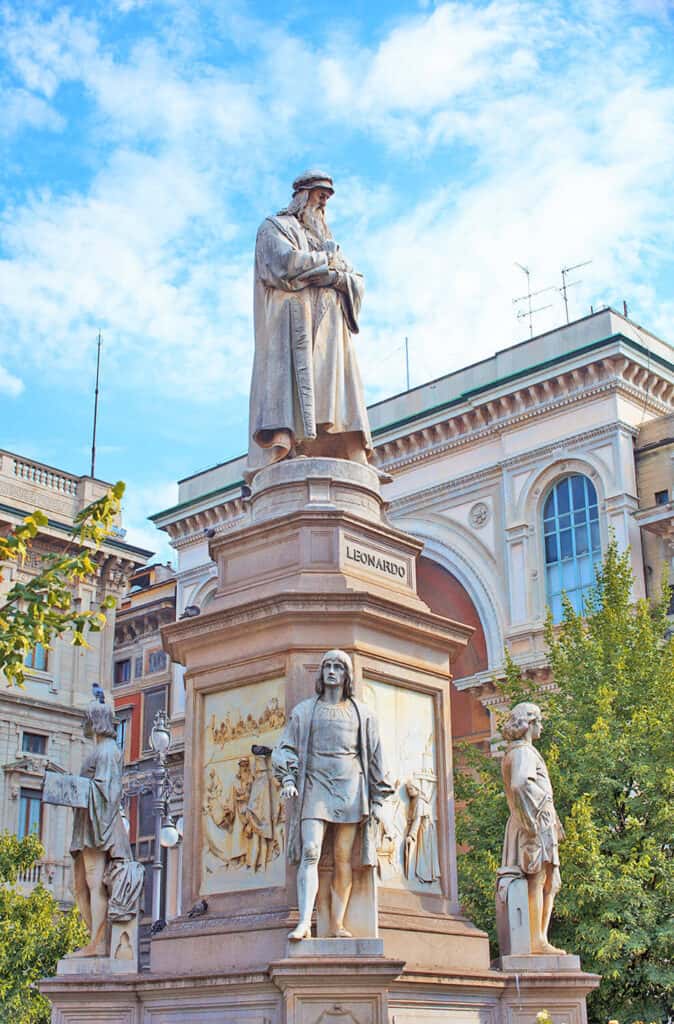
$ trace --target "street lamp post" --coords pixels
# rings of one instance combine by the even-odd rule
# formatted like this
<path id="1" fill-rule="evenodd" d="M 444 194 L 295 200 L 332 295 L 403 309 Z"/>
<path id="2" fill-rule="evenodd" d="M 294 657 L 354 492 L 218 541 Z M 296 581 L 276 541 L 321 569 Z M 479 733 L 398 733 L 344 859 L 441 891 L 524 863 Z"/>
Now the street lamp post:
<path id="1" fill-rule="evenodd" d="M 166 712 L 160 709 L 155 715 L 149 743 L 157 755 L 157 762 L 152 772 L 153 784 L 154 840 L 154 858 L 152 866 L 152 916 L 153 926 L 159 922 L 161 913 L 161 899 L 162 847 L 174 847 L 178 842 L 180 837 L 177 828 L 168 814 L 168 804 L 172 787 L 166 764 L 167 755 L 171 744 L 171 732 Z"/>

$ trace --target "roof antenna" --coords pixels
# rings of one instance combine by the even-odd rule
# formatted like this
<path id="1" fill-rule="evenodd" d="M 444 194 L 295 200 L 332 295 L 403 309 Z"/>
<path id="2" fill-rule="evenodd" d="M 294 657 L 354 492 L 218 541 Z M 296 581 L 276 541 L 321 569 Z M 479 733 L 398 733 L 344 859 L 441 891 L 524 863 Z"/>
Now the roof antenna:
<path id="1" fill-rule="evenodd" d="M 404 340 L 405 353 L 406 369 L 406 390 L 409 391 L 410 389 L 410 377 L 409 354 L 409 350 L 408 337 L 406 336 Z"/>
<path id="2" fill-rule="evenodd" d="M 101 332 L 99 328 L 97 343 L 97 357 L 96 374 L 95 393 L 91 456 L 91 469 L 90 476 L 94 478 L 95 474 L 96 438 L 99 389 L 100 364 L 101 350 Z"/>
<path id="3" fill-rule="evenodd" d="M 548 287 L 534 292 L 531 291 L 531 276 L 529 268 L 515 261 L 514 265 L 518 267 L 527 277 L 527 291 L 526 295 L 513 299 L 513 305 L 522 302 L 527 302 L 527 308 L 516 312 L 517 320 L 527 317 L 529 322 L 529 329 L 530 337 L 533 337 L 533 315 L 536 313 L 551 307 L 551 303 L 536 308 L 532 308 L 532 298 L 551 290 L 553 290 L 553 286 Z"/>
<path id="4" fill-rule="evenodd" d="M 567 291 L 570 288 L 579 284 L 580 280 L 567 283 L 566 276 L 570 272 L 591 264 L 594 261 L 590 260 L 582 262 L 578 264 L 561 268 L 562 282 L 562 288 L 559 290 L 563 298 L 566 318 L 566 323 L 569 324 L 569 313 Z"/>
<path id="5" fill-rule="evenodd" d="M 628 318 L 628 309 L 627 304 L 625 300 L 623 300 L 623 313 L 625 318 Z"/>

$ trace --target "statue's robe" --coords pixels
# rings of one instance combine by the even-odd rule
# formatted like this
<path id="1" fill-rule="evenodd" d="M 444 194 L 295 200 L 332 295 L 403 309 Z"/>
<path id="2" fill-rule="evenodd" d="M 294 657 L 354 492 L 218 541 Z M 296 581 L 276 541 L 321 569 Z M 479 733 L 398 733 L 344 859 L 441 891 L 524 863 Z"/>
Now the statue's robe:
<path id="1" fill-rule="evenodd" d="M 565 836 L 553 803 L 553 792 L 545 762 L 533 745 L 524 739 L 510 744 L 502 763 L 503 781 L 510 813 L 505 832 L 502 856 L 502 867 L 518 867 L 525 875 L 536 874 L 548 863 L 558 873 L 559 855 L 558 844 Z"/>
<path id="2" fill-rule="evenodd" d="M 255 351 L 250 398 L 250 437 L 247 475 L 249 479 L 261 468 L 285 457 L 293 446 L 315 440 L 320 434 L 356 436 L 367 454 L 372 448 L 367 412 L 351 335 L 359 332 L 358 320 L 364 287 L 362 277 L 355 272 L 330 270 L 327 255 L 294 215 L 282 214 L 266 219 L 258 230 L 255 257 L 255 293 L 254 297 Z"/>
<path id="3" fill-rule="evenodd" d="M 108 919 L 120 921 L 129 920 L 135 915 L 143 884 L 143 866 L 134 861 L 127 832 L 121 816 L 122 784 L 122 756 L 114 737 L 103 737 L 84 760 L 80 774 L 90 780 L 87 808 L 75 808 L 73 831 L 70 852 L 76 859 L 84 849 L 97 849 L 107 854 L 104 881 L 109 893 Z"/>
<path id="4" fill-rule="evenodd" d="M 282 784 L 291 780 L 299 793 L 289 818 L 287 843 L 288 859 L 291 863 L 299 863 L 301 856 L 301 824 L 303 803 L 306 789 L 309 747 L 314 710 L 321 697 L 313 697 L 300 702 L 294 707 L 279 742 L 272 752 L 272 767 L 276 778 Z M 360 848 L 361 865 L 374 867 L 377 863 L 376 844 L 376 827 L 372 818 L 367 816 L 373 804 L 383 805 L 384 801 L 395 792 L 386 778 L 376 717 L 372 710 L 359 701 L 349 698 L 357 714 L 359 723 L 359 758 L 367 801 L 367 812 L 361 821 Z"/>

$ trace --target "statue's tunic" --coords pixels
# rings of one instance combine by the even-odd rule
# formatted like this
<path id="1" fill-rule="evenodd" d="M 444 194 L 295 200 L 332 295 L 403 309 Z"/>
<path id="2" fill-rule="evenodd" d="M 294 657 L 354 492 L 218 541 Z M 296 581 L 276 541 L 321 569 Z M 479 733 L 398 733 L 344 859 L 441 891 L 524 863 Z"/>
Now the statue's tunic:
<path id="1" fill-rule="evenodd" d="M 250 395 L 250 441 L 247 473 L 249 477 L 262 467 L 285 457 L 293 443 L 314 439 L 320 431 L 332 434 L 359 432 L 364 450 L 369 451 L 372 445 L 363 390 L 350 334 L 359 332 L 358 322 L 364 282 L 359 274 L 329 269 L 328 255 L 294 215 L 283 214 L 264 220 L 256 239 L 254 312 L 255 332 L 255 352 Z"/>
<path id="2" fill-rule="evenodd" d="M 309 742 L 305 789 L 301 813 L 302 820 L 310 818 L 339 823 L 358 823 L 368 814 L 368 803 L 360 761 L 359 740 L 359 719 L 353 704 L 347 700 L 335 705 L 320 701 L 315 705 Z"/>
<path id="3" fill-rule="evenodd" d="M 344 789 L 343 808 L 361 809 L 359 820 L 363 825 L 361 837 L 361 863 L 365 866 L 377 866 L 375 829 L 369 827 L 368 815 L 372 804 L 382 804 L 394 791 L 385 776 L 381 747 L 376 718 L 371 709 L 353 698 L 349 698 L 347 703 L 351 705 L 358 723 L 357 759 L 352 755 L 349 718 L 341 720 L 345 723 L 337 732 L 342 734 L 337 743 L 348 743 L 348 748 L 343 746 L 338 766 L 334 752 L 332 773 L 350 777 Z M 292 782 L 299 792 L 288 825 L 288 858 L 291 863 L 298 863 L 301 857 L 301 820 L 308 816 L 304 810 L 306 799 L 309 810 L 318 809 L 321 800 L 326 798 L 327 790 L 319 778 L 318 786 L 308 782 L 311 740 L 314 723 L 326 723 L 321 710 L 316 714 L 318 707 L 326 704 L 318 697 L 312 697 L 299 703 L 294 707 L 278 744 L 272 752 L 272 765 L 275 776 L 281 784 Z M 320 724 L 316 749 L 320 752 L 322 765 L 326 741 L 322 737 L 323 728 Z M 321 820 L 340 821 L 345 819 L 325 817 Z M 334 739 L 328 746 L 336 749 Z"/>
<path id="4" fill-rule="evenodd" d="M 502 772 L 505 790 L 510 813 L 505 832 L 502 859 L 502 867 L 517 866 L 526 874 L 534 874 L 540 871 L 546 863 L 558 869 L 559 863 L 558 843 L 565 837 L 554 807 L 552 787 L 545 762 L 534 746 L 525 740 L 511 743 L 502 763 Z"/>

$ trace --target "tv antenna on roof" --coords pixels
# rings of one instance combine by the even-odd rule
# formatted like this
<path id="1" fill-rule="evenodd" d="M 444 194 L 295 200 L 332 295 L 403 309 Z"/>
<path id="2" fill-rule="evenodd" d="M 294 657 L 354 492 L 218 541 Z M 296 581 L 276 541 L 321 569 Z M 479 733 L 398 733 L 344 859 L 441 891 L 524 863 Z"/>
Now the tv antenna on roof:
<path id="1" fill-rule="evenodd" d="M 566 276 L 573 271 L 586 266 L 592 263 L 592 259 L 578 264 L 561 268 L 562 286 L 559 290 L 564 302 L 566 321 L 567 325 L 570 322 L 569 317 L 567 290 L 572 287 L 578 285 L 580 281 L 567 282 Z"/>
<path id="2" fill-rule="evenodd" d="M 527 276 L 527 291 L 526 295 L 513 299 L 513 305 L 526 301 L 527 305 L 526 309 L 517 310 L 516 315 L 517 319 L 528 317 L 530 337 L 533 337 L 533 315 L 546 309 L 551 308 L 551 303 L 534 308 L 532 306 L 532 299 L 537 296 L 554 289 L 554 285 L 534 292 L 531 291 L 531 276 L 529 268 L 516 261 L 513 263 Z"/>

